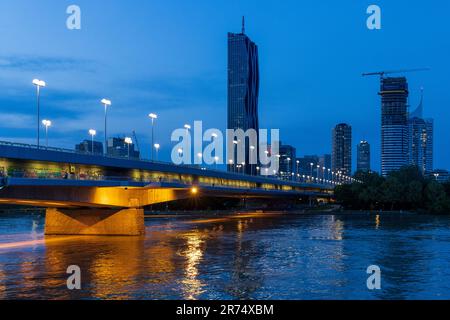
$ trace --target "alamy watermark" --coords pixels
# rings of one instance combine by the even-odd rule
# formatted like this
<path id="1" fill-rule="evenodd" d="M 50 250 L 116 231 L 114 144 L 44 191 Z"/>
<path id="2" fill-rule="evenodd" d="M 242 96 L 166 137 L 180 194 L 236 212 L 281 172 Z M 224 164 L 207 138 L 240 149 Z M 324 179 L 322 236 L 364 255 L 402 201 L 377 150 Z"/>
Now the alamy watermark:
<path id="1" fill-rule="evenodd" d="M 75 265 L 72 265 L 68 267 L 66 272 L 70 275 L 67 280 L 67 288 L 70 290 L 81 290 L 81 270 L 79 266 Z"/>
<path id="2" fill-rule="evenodd" d="M 225 135 L 218 129 L 209 129 L 204 132 L 202 121 L 194 121 L 193 131 L 189 126 L 184 128 L 180 128 L 173 131 L 171 137 L 171 141 L 177 143 L 173 148 L 171 154 L 171 159 L 173 163 L 179 165 L 183 164 L 188 165 L 194 164 L 199 165 L 205 164 L 210 165 L 216 164 L 220 165 L 225 164 L 233 166 L 241 166 L 250 165 L 259 166 L 261 175 L 272 175 L 278 172 L 279 168 L 279 129 L 270 129 L 270 144 L 269 141 L 269 130 L 265 129 L 256 130 L 252 129 L 245 131 L 241 129 L 227 129 Z"/>
<path id="3" fill-rule="evenodd" d="M 66 12 L 69 16 L 66 21 L 66 25 L 67 29 L 72 30 L 80 30 L 81 28 L 81 9 L 79 6 L 75 5 L 71 5 L 67 7 Z"/>
<path id="4" fill-rule="evenodd" d="M 368 30 L 380 30 L 381 28 L 381 8 L 377 5 L 370 5 L 367 9 L 367 14 L 371 15 L 367 18 L 366 26 L 367 25 Z"/>
<path id="5" fill-rule="evenodd" d="M 370 290 L 381 290 L 381 270 L 379 266 L 375 265 L 372 265 L 368 267 L 366 272 L 370 275 L 367 280 L 367 288 Z"/>

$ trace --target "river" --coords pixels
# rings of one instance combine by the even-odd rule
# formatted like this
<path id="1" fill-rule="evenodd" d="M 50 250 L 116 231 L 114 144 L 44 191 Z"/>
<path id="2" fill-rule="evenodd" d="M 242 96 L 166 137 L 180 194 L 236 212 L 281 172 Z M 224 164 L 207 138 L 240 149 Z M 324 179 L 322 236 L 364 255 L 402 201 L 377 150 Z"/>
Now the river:
<path id="1" fill-rule="evenodd" d="M 394 213 L 374 214 L 370 213 L 316 214 L 269 214 L 255 213 L 220 215 L 206 213 L 193 215 L 146 216 L 146 237 L 90 237 L 74 236 L 44 237 L 44 216 L 37 213 L 16 213 L 0 214 L 0 299 L 308 299 L 450 299 L 450 216 L 437 216 Z M 72 265 L 80 266 L 82 290 L 68 290 L 66 282 L 68 277 L 67 268 Z M 366 271 L 371 264 L 381 268 L 381 290 L 369 290 L 366 283 L 369 276 Z"/>

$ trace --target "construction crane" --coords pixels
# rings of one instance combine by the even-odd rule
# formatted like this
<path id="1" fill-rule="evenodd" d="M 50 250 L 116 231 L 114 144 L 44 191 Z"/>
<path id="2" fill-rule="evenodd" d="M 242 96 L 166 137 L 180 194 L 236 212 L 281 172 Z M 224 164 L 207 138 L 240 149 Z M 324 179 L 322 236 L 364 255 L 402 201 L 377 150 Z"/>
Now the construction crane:
<path id="1" fill-rule="evenodd" d="M 135 142 L 136 147 L 138 152 L 140 153 L 140 149 L 139 144 L 135 130 L 133 130 L 132 135 L 133 133 L 133 138 Z"/>
<path id="2" fill-rule="evenodd" d="M 429 68 L 417 68 L 413 69 L 396 70 L 388 71 L 383 71 L 364 73 L 362 75 L 363 77 L 370 76 L 378 75 L 381 77 L 379 78 L 384 78 L 384 76 L 388 74 L 401 73 L 417 72 L 424 71 L 428 71 L 431 69 Z"/>

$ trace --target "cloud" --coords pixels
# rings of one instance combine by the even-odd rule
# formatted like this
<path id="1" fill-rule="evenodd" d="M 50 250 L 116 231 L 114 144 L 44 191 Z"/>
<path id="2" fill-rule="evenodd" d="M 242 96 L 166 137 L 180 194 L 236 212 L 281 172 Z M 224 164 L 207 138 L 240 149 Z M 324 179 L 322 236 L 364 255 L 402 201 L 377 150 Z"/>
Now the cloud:
<path id="1" fill-rule="evenodd" d="M 63 57 L 42 57 L 44 56 L 37 57 L 27 56 L 21 55 L 23 56 L 0 56 L 0 69 L 10 69 L 26 71 L 48 71 L 46 72 L 72 70 L 94 72 L 95 63 L 91 60 L 79 59 Z"/>
<path id="2" fill-rule="evenodd" d="M 0 117 L 0 123 L 1 128 L 25 129 L 29 128 L 31 123 L 34 123 L 34 118 L 31 116 L 27 114 L 13 113 L 6 114 L 1 112 Z"/>

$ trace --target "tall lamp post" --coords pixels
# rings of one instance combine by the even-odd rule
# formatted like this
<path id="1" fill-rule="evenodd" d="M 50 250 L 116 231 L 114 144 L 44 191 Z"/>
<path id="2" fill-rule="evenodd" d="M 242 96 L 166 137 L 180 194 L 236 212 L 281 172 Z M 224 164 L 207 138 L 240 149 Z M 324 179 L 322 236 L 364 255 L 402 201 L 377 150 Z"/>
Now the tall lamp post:
<path id="1" fill-rule="evenodd" d="M 46 87 L 46 82 L 42 80 L 36 79 L 35 79 L 31 82 L 36 86 L 37 94 L 37 146 L 38 150 L 40 146 L 40 88 Z"/>
<path id="2" fill-rule="evenodd" d="M 52 124 L 53 123 L 49 120 L 43 120 L 42 123 L 43 124 L 45 128 L 46 138 L 46 146 L 48 149 L 49 144 L 48 143 L 48 129 Z"/>
<path id="3" fill-rule="evenodd" d="M 151 145 L 154 146 L 154 124 L 155 120 L 159 117 L 155 114 L 150 112 L 149 117 L 151 119 L 152 127 L 152 140 Z M 151 154 L 151 159 L 152 161 L 154 160 L 154 156 L 153 149 L 152 147 Z"/>
<path id="4" fill-rule="evenodd" d="M 310 165 L 311 170 L 310 177 L 312 181 L 313 178 L 313 167 L 314 163 L 311 162 Z"/>
<path id="5" fill-rule="evenodd" d="M 102 99 L 101 102 L 104 106 L 105 113 L 104 122 L 104 142 L 105 154 L 107 154 L 107 114 L 108 106 L 109 108 L 112 104 L 110 100 L 106 99 Z"/>
<path id="6" fill-rule="evenodd" d="M 91 153 L 94 154 L 94 137 L 97 133 L 96 130 L 92 129 L 91 130 L 90 128 L 89 133 L 91 136 Z"/>

